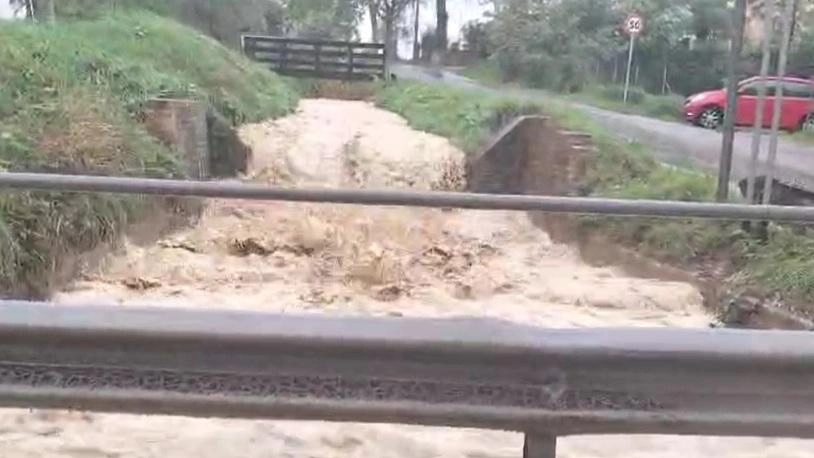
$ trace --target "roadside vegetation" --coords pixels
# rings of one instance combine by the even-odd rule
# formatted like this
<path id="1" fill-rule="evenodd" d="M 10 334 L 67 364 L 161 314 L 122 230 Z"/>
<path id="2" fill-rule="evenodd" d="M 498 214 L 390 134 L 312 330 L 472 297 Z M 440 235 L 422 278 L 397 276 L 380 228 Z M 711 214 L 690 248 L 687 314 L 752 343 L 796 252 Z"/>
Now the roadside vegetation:
<path id="1" fill-rule="evenodd" d="M 640 115 L 670 121 L 681 121 L 681 111 L 684 98 L 677 94 L 657 95 L 648 93 L 639 87 L 630 87 L 628 95 L 628 103 L 624 104 L 624 86 L 611 84 L 596 84 L 587 85 L 579 91 L 569 94 L 550 92 L 551 97 L 560 97 L 566 100 L 571 100 L 605 109 L 624 113 Z M 508 82 L 503 80 L 503 76 L 495 61 L 489 60 L 475 63 L 461 71 L 462 75 L 491 87 L 510 84 L 523 86 L 522 82 Z"/>
<path id="2" fill-rule="evenodd" d="M 477 152 L 480 140 L 486 138 L 511 117 L 519 114 L 544 112 L 553 116 L 564 128 L 590 133 L 599 152 L 589 164 L 582 184 L 590 196 L 619 198 L 691 201 L 713 201 L 715 188 L 714 177 L 690 168 L 677 168 L 661 164 L 639 144 L 621 142 L 605 129 L 589 120 L 585 115 L 563 103 L 531 104 L 481 93 L 417 84 L 398 84 L 379 92 L 379 105 L 403 115 L 413 127 L 448 137 L 471 153 Z M 723 265 L 728 275 L 727 283 L 735 289 L 746 288 L 766 294 L 778 293 L 787 301 L 811 303 L 814 299 L 814 239 L 785 226 L 771 225 L 767 241 L 758 240 L 742 229 L 740 222 L 693 219 L 624 218 L 582 216 L 574 218 L 578 228 L 586 234 L 596 233 L 653 258 L 689 269 L 705 270 Z"/>
<path id="3" fill-rule="evenodd" d="M 724 0 L 640 0 L 633 2 L 614 0 L 570 0 L 525 4 L 508 3 L 488 18 L 468 24 L 462 31 L 467 48 L 476 58 L 464 72 L 469 77 L 488 83 L 510 83 L 560 94 L 607 109 L 668 119 L 678 116 L 683 98 L 691 94 L 722 87 L 725 78 L 730 30 L 731 3 Z M 812 75 L 814 50 L 814 9 L 801 8 L 797 11 L 787 70 L 789 75 Z M 626 106 L 621 103 L 628 55 L 628 36 L 620 29 L 626 15 L 634 10 L 645 19 L 644 33 L 637 39 L 631 70 L 631 98 Z M 758 74 L 761 60 L 760 41 L 747 37 L 744 52 L 737 69 L 740 78 Z M 773 55 L 778 52 L 779 43 L 774 43 Z"/>
<path id="4" fill-rule="evenodd" d="M 186 97 L 207 101 L 214 116 L 230 124 L 283 115 L 294 108 L 298 97 L 281 79 L 190 28 L 151 13 L 125 12 L 87 20 L 61 21 L 55 25 L 39 25 L 28 22 L 0 23 L 0 146 L 0 166 L 1 170 L 163 177 L 184 177 L 184 170 L 175 153 L 149 135 L 141 123 L 148 99 L 161 96 Z M 37 192 L 0 194 L 0 296 L 41 297 L 47 295 L 78 254 L 118 240 L 127 226 L 148 212 L 156 212 L 158 203 L 168 204 L 168 199 L 153 200 L 106 195 L 79 195 Z"/>

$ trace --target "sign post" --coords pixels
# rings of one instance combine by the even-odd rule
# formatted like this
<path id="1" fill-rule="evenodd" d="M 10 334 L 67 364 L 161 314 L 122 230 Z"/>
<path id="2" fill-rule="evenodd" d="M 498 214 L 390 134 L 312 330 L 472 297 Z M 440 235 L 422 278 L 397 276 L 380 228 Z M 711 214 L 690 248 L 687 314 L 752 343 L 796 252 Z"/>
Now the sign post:
<path id="1" fill-rule="evenodd" d="M 631 70 L 635 45 L 636 40 L 643 30 L 644 24 L 643 18 L 637 14 L 629 14 L 623 25 L 623 29 L 628 35 L 630 39 L 629 45 L 629 49 L 624 88 L 623 97 L 623 103 L 626 104 L 628 97 L 630 82 Z"/>

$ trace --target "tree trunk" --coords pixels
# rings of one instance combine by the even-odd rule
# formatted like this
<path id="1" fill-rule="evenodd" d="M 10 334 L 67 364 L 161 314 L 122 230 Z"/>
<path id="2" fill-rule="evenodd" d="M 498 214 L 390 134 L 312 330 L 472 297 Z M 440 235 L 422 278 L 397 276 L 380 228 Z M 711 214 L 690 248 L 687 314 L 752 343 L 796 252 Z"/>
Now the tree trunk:
<path id="1" fill-rule="evenodd" d="M 448 23 L 448 16 L 446 6 L 446 0 L 436 0 L 436 24 L 435 43 L 441 64 L 443 64 L 445 60 L 448 43 L 448 33 L 447 29 Z"/>
<path id="2" fill-rule="evenodd" d="M 394 60 L 396 50 L 394 44 L 394 18 L 389 16 L 382 19 L 385 21 L 385 72 L 385 78 L 389 80 L 390 69 Z"/>
<path id="3" fill-rule="evenodd" d="M 378 8 L 376 2 L 372 1 L 368 3 L 371 26 L 371 30 L 372 34 L 371 37 L 371 41 L 376 43 L 380 42 L 380 38 L 378 18 Z"/>
<path id="4" fill-rule="evenodd" d="M 57 22 L 56 21 L 56 13 L 55 4 L 56 0 L 46 0 L 47 2 L 47 18 L 48 22 L 53 23 Z"/>
<path id="5" fill-rule="evenodd" d="M 415 4 L 414 32 L 413 53 L 412 57 L 415 62 L 419 61 L 420 57 L 420 49 L 419 28 L 420 6 L 420 0 L 415 0 L 414 4 Z"/>

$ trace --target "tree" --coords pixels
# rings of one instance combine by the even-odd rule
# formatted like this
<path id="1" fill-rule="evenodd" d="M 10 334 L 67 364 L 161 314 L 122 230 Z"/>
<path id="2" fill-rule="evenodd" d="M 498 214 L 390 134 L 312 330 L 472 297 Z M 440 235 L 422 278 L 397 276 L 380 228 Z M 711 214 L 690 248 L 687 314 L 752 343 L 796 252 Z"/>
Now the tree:
<path id="1" fill-rule="evenodd" d="M 394 60 L 395 56 L 397 40 L 396 31 L 396 25 L 407 7 L 413 0 L 369 0 L 371 5 L 375 4 L 378 16 L 384 23 L 385 35 L 384 33 L 385 51 L 385 59 L 388 66 Z"/>
<path id="2" fill-rule="evenodd" d="M 30 19 L 34 18 L 34 0 L 9 0 L 9 3 L 13 10 L 15 14 L 19 14 L 20 12 L 24 12 L 25 17 Z"/>
<path id="3" fill-rule="evenodd" d="M 369 0 L 368 4 L 368 8 L 371 25 L 371 37 L 372 41 L 377 43 L 381 41 L 380 33 L 380 29 L 378 21 L 379 17 L 379 2 L 376 0 Z"/>
<path id="4" fill-rule="evenodd" d="M 441 61 L 443 62 L 448 44 L 448 15 L 446 6 L 446 0 L 436 0 L 436 19 L 435 38 L 436 50 Z"/>
<path id="5" fill-rule="evenodd" d="M 357 35 L 357 25 L 361 19 L 367 2 L 363 0 L 285 0 L 283 4 L 285 7 L 288 24 L 289 33 L 308 38 L 321 38 L 352 39 Z"/>

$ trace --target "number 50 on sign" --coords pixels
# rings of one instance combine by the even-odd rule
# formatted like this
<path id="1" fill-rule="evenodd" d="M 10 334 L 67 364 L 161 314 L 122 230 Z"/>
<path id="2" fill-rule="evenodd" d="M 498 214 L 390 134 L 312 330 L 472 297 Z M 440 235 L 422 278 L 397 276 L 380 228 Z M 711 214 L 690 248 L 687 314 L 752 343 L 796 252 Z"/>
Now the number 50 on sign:
<path id="1" fill-rule="evenodd" d="M 644 23 L 643 18 L 636 14 L 630 14 L 626 19 L 624 25 L 624 29 L 627 34 L 633 36 L 639 35 L 643 31 Z"/>

